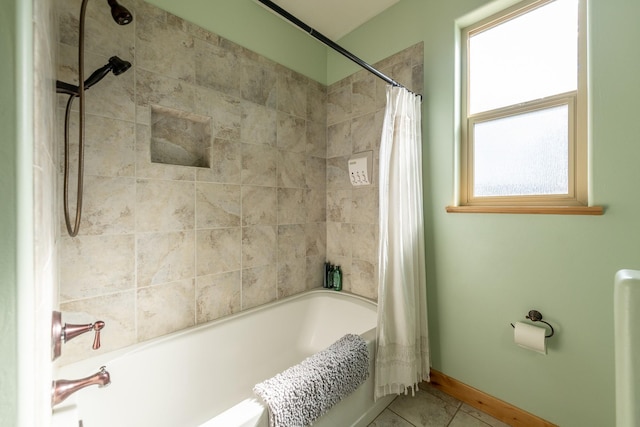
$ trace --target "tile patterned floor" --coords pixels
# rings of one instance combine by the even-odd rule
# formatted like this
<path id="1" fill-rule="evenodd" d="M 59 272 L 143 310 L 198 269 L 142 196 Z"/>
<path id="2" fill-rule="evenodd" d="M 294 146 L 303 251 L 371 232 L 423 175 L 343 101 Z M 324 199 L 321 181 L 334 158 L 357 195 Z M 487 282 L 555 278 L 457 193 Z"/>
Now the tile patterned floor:
<path id="1" fill-rule="evenodd" d="M 509 427 L 508 425 L 432 387 L 421 385 L 421 390 L 416 393 L 415 397 L 402 395 L 397 397 L 368 427 Z"/>

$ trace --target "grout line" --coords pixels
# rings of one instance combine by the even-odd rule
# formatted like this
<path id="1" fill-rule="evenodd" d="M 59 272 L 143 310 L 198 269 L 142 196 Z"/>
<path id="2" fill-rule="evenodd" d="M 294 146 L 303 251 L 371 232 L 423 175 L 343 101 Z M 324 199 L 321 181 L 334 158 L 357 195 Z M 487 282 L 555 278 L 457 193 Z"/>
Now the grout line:
<path id="1" fill-rule="evenodd" d="M 388 410 L 400 418 L 405 421 L 409 424 L 414 427 L 419 427 L 417 426 L 405 418 L 401 415 L 394 411 L 389 407 L 391 404 L 385 408 L 385 410 L 389 409 Z M 381 413 L 382 415 L 382 412 Z"/>
<path id="2" fill-rule="evenodd" d="M 445 427 L 449 427 L 457 415 L 460 410 L 460 409 L 462 405 L 459 405 L 455 412 L 447 424 L 447 426 Z"/>

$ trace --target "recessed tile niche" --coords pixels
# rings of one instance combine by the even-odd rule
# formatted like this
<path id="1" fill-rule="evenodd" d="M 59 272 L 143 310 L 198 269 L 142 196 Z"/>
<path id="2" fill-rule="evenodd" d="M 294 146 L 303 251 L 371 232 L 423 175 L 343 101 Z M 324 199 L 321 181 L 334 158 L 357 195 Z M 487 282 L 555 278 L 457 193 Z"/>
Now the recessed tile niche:
<path id="1" fill-rule="evenodd" d="M 210 167 L 211 131 L 211 118 L 188 112 L 181 111 L 160 106 L 151 105 L 151 144 L 150 149 L 152 162 L 157 163 L 196 167 Z"/>

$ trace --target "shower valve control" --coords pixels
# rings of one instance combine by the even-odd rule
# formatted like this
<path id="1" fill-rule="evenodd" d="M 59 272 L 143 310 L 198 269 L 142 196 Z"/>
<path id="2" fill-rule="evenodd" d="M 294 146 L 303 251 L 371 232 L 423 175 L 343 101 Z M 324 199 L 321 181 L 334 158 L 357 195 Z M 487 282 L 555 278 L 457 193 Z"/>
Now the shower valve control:
<path id="1" fill-rule="evenodd" d="M 348 164 L 349 175 L 352 186 L 360 186 L 371 185 L 372 175 L 372 162 L 373 152 L 371 151 L 364 152 L 355 154 L 349 159 Z"/>
<path id="2" fill-rule="evenodd" d="M 87 324 L 62 324 L 60 312 L 54 310 L 52 317 L 52 360 L 57 359 L 61 354 L 61 344 L 89 331 L 94 331 L 95 334 L 92 346 L 93 351 L 99 349 L 101 345 L 100 340 L 100 331 L 104 328 L 105 324 L 103 321 L 99 320 L 93 323 Z"/>

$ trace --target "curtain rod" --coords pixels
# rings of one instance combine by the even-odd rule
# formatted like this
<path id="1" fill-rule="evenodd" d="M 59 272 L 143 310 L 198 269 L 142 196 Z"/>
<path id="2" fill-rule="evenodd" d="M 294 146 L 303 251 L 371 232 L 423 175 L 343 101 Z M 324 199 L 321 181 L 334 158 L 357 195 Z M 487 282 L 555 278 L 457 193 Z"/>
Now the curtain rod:
<path id="1" fill-rule="evenodd" d="M 412 93 L 415 93 L 404 86 L 378 70 L 331 40 L 296 17 L 270 0 L 256 0 L 267 7 L 304 31 L 324 44 L 334 50 L 346 57 L 360 66 L 393 86 L 401 87 Z M 418 96 L 422 99 L 422 94 L 415 94 Z"/>

